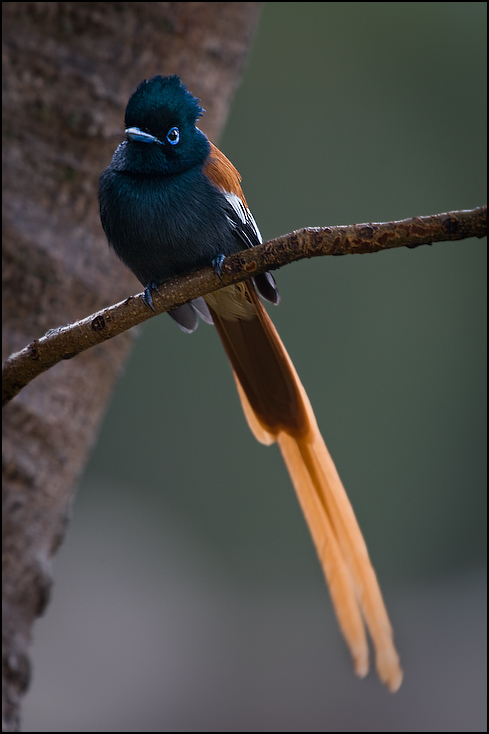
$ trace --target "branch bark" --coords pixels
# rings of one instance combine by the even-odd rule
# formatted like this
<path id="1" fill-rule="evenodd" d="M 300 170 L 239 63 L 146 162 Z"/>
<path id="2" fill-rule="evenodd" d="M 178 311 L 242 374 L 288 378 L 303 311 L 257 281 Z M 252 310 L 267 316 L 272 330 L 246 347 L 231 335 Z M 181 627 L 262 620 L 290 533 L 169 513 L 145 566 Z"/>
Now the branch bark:
<path id="1" fill-rule="evenodd" d="M 469 210 L 463 210 L 384 223 L 375 223 L 319 228 L 304 228 L 269 241 L 258 247 L 241 252 L 225 259 L 220 277 L 209 267 L 186 276 L 175 278 L 159 287 L 153 298 L 155 313 L 144 304 L 141 293 L 68 325 L 50 330 L 42 337 L 33 341 L 22 350 L 10 356 L 3 367 L 2 400 L 3 406 L 14 397 L 33 379 L 59 362 L 71 358 L 92 347 L 116 336 L 154 316 L 180 305 L 189 300 L 269 270 L 273 270 L 300 259 L 329 255 L 364 254 L 400 247 L 414 248 L 435 242 L 460 240 L 472 237 L 482 238 L 487 235 L 487 206 Z"/>

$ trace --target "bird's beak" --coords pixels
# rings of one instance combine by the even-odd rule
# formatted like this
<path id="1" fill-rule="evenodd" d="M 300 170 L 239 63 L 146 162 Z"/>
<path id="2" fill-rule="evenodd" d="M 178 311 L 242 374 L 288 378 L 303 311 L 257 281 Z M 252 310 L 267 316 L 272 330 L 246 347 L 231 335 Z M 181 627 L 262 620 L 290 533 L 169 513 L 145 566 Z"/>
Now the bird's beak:
<path id="1" fill-rule="evenodd" d="M 156 143 L 162 145 L 163 143 L 157 138 L 149 133 L 143 131 L 136 127 L 129 127 L 125 131 L 126 138 L 130 141 L 142 142 L 147 143 Z"/>

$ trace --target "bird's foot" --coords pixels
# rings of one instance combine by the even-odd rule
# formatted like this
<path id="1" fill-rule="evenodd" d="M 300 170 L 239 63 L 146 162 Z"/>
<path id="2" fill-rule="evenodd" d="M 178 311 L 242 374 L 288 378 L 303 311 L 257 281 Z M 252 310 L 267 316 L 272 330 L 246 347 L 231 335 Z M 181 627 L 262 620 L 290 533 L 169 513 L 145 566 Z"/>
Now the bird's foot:
<path id="1" fill-rule="evenodd" d="M 144 290 L 143 297 L 143 302 L 150 308 L 155 312 L 155 309 L 153 303 L 151 292 L 152 290 L 156 290 L 159 284 L 155 281 L 150 281 L 146 286 Z"/>
<path id="2" fill-rule="evenodd" d="M 225 255 L 221 254 L 212 259 L 211 264 L 213 268 L 213 269 L 220 279 L 221 275 L 222 265 L 225 259 Z"/>

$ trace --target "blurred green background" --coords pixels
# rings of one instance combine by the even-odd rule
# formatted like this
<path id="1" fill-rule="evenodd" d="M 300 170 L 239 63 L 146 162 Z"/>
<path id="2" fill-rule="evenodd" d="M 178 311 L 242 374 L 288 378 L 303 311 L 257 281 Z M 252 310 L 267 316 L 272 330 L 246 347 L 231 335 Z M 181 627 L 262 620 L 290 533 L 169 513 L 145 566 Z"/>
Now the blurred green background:
<path id="1" fill-rule="evenodd" d="M 485 731 L 486 355 L 486 241 L 473 240 L 370 255 L 302 261 L 275 272 L 283 301 L 271 314 L 307 390 L 324 437 L 345 484 L 365 536 L 390 610 L 406 678 L 397 696 L 387 694 L 372 674 L 363 683 L 354 678 L 307 529 L 277 449 L 256 444 L 243 418 L 228 363 L 213 329 L 203 324 L 193 336 L 183 335 L 166 315 L 146 323 L 118 385 L 80 489 L 68 538 L 57 560 L 54 599 L 46 617 L 35 629 L 33 685 L 26 704 L 25 731 Z M 242 173 L 245 194 L 265 239 L 302 227 L 389 220 L 477 206 L 486 202 L 486 3 L 275 3 L 265 4 L 254 48 L 220 145 Z"/>

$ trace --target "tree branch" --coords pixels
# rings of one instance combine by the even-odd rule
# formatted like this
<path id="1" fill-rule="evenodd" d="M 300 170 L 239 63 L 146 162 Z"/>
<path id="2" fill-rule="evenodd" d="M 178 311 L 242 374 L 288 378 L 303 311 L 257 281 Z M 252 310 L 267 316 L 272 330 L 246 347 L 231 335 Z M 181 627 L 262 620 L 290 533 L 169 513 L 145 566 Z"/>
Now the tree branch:
<path id="1" fill-rule="evenodd" d="M 175 278 L 161 285 L 153 295 L 154 313 L 143 302 L 141 293 L 71 324 L 51 330 L 8 358 L 3 368 L 2 405 L 6 404 L 33 379 L 62 360 L 71 358 L 91 347 L 116 336 L 144 321 L 202 295 L 301 259 L 329 255 L 364 254 L 399 247 L 413 248 L 435 242 L 460 240 L 472 237 L 482 238 L 487 235 L 487 206 L 469 210 L 463 210 L 384 223 L 374 223 L 318 228 L 304 228 L 269 241 L 259 246 L 225 258 L 220 277 L 209 267 L 186 276 Z"/>

